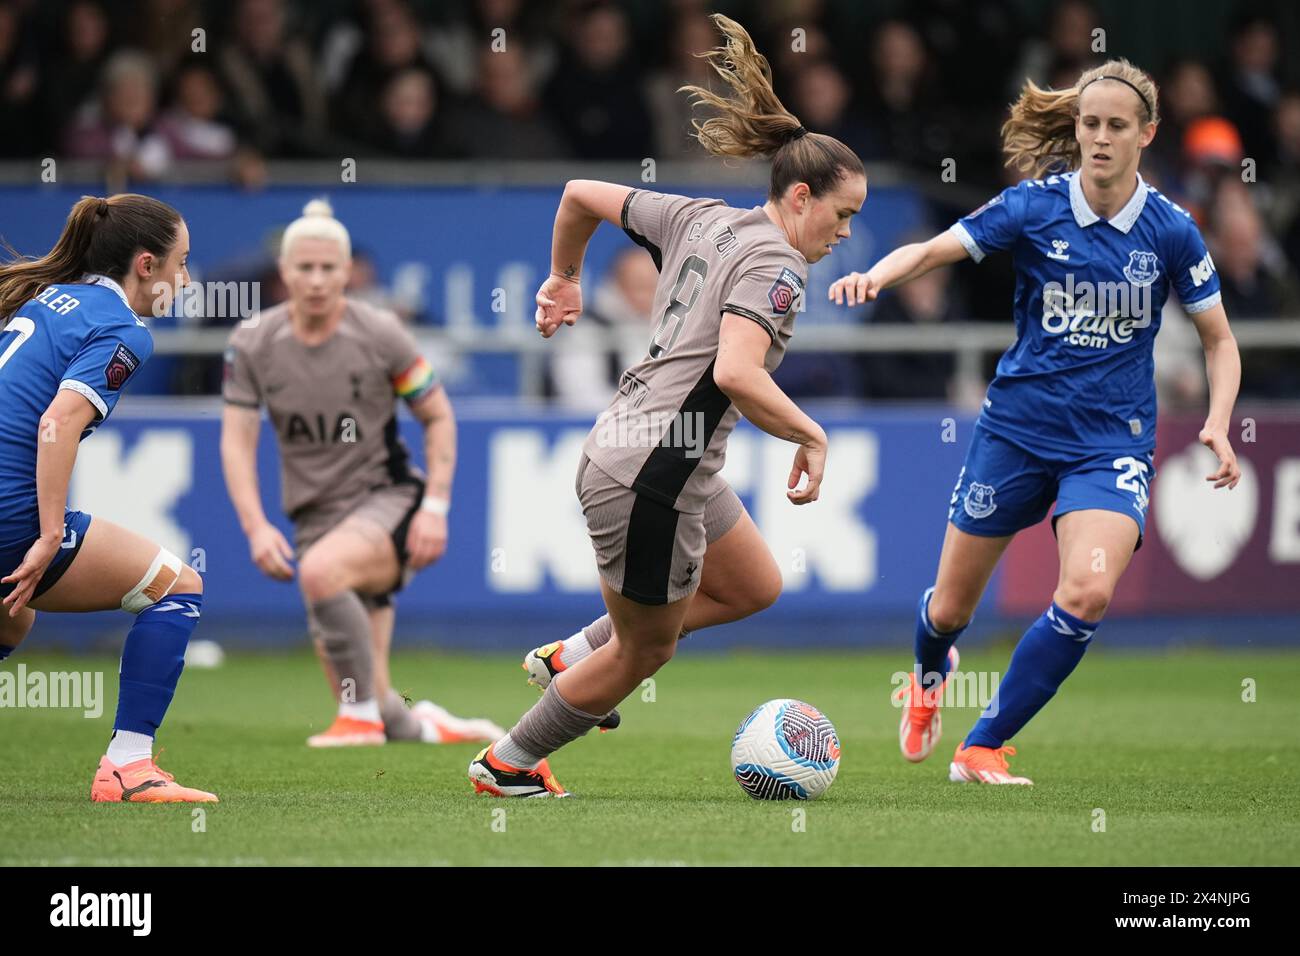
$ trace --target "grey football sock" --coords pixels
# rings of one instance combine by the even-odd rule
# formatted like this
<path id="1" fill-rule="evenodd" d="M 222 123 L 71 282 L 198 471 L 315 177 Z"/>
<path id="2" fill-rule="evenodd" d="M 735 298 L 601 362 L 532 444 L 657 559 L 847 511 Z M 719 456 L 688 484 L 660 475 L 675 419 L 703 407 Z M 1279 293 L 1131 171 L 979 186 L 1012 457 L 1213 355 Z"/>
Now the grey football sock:
<path id="1" fill-rule="evenodd" d="M 374 692 L 372 649 L 369 617 L 361 600 L 355 592 L 350 590 L 328 599 L 308 605 L 308 624 L 313 638 L 323 649 L 340 684 L 349 679 L 353 682 L 355 704 L 373 700 Z"/>
<path id="2" fill-rule="evenodd" d="M 526 754 L 541 759 L 587 733 L 603 719 L 604 715 L 589 714 L 570 705 L 559 693 L 556 683 L 552 681 L 541 698 L 509 732 L 510 741 Z"/>
<path id="3" fill-rule="evenodd" d="M 593 651 L 609 642 L 613 635 L 613 626 L 611 616 L 607 613 L 583 628 L 583 634 Z M 679 640 L 686 638 L 691 633 L 683 627 L 679 635 Z"/>
<path id="4" fill-rule="evenodd" d="M 390 740 L 417 741 L 422 740 L 422 730 L 420 721 L 416 719 L 407 706 L 402 696 L 390 688 L 380 700 L 380 711 L 386 737 Z"/>
<path id="5" fill-rule="evenodd" d="M 492 752 L 498 759 L 513 767 L 524 768 L 533 768 L 543 759 L 541 756 L 528 752 L 513 741 L 509 733 L 492 744 Z"/>
<path id="6" fill-rule="evenodd" d="M 613 634 L 613 626 L 611 616 L 607 613 L 582 629 L 583 633 L 593 651 L 609 642 Z"/>

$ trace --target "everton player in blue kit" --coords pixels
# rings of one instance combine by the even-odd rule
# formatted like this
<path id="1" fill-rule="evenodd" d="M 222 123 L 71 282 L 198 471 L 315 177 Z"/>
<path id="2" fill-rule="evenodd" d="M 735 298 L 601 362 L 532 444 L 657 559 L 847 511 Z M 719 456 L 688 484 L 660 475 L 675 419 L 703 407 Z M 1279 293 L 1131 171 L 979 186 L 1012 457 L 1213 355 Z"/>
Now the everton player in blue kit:
<path id="1" fill-rule="evenodd" d="M 121 658 L 119 701 L 112 738 L 92 782 L 91 799 L 97 802 L 216 802 L 214 794 L 181 786 L 154 762 L 153 739 L 170 703 L 182 669 L 185 649 L 202 610 L 202 584 L 199 574 L 157 544 L 111 522 L 66 508 L 67 491 L 79 443 L 109 416 L 133 374 L 152 354 L 152 338 L 140 315 L 170 307 L 172 288 L 187 284 L 188 229 L 176 209 L 149 197 L 126 194 L 106 199 L 85 197 L 74 206 L 59 239 L 48 255 L 34 260 L 18 259 L 0 267 L 0 447 L 0 660 L 10 655 L 31 629 L 37 612 L 78 612 L 121 609 L 135 616 Z"/>
<path id="2" fill-rule="evenodd" d="M 1012 186 L 929 242 L 900 247 L 865 273 L 851 273 L 832 284 L 830 298 L 853 305 L 939 266 L 1010 251 L 1018 275 L 1013 306 L 1018 340 L 1000 359 L 950 504 L 948 525 L 935 583 L 919 600 L 915 642 L 915 673 L 903 696 L 900 747 L 911 762 L 927 758 L 940 736 L 939 694 L 957 659 L 954 643 L 968 625 L 996 564 L 1015 533 L 1044 519 L 1051 503 L 1061 571 L 1051 603 L 1018 643 L 996 697 L 955 752 L 948 774 L 953 781 L 1028 785 L 1008 767 L 1009 741 L 1053 696 L 1090 646 L 1120 578 L 1140 543 L 1146 519 L 1156 424 L 1153 347 L 1162 308 L 1171 290 L 1195 323 L 1205 351 L 1211 404 L 1200 438 L 1221 462 L 1209 478 L 1215 488 L 1234 487 L 1241 475 L 1226 433 L 1240 382 L 1240 359 L 1221 300 L 1215 266 L 1190 215 L 1143 181 L 1137 171 L 1142 150 L 1154 139 L 1159 119 L 1156 87 L 1147 74 L 1121 59 L 1085 72 L 1070 90 L 1042 90 L 1029 81 L 1001 131 L 1009 163 L 1043 177 Z"/>

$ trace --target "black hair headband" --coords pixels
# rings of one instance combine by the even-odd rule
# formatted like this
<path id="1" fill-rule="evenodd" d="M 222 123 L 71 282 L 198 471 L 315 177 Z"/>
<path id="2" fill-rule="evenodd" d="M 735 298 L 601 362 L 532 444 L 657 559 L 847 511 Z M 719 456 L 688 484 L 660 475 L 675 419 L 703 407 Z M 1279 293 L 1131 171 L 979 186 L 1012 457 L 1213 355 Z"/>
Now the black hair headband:
<path id="1" fill-rule="evenodd" d="M 1140 98 L 1147 110 L 1149 116 L 1154 116 L 1154 111 L 1145 94 L 1133 83 L 1121 77 L 1112 75 L 1102 75 L 1091 80 L 1080 89 L 1080 93 L 1093 83 L 1103 79 L 1108 79 L 1120 82 L 1132 89 Z"/>

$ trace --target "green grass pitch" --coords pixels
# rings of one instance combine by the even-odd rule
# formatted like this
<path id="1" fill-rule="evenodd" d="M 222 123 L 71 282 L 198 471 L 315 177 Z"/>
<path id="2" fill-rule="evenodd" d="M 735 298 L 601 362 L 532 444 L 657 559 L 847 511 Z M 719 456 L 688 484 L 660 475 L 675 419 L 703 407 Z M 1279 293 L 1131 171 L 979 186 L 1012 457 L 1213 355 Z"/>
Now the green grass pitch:
<path id="1" fill-rule="evenodd" d="M 111 727 L 116 689 L 115 659 L 41 654 L 33 639 L 4 669 L 104 670 L 105 713 L 96 721 L 70 710 L 0 709 L 0 865 L 866 864 L 1237 865 L 1300 864 L 1300 655 L 1275 652 L 1092 653 L 1045 711 L 1019 736 L 1013 768 L 1035 779 L 1034 788 L 961 786 L 946 781 L 947 759 L 978 711 L 949 708 L 943 741 L 929 762 L 910 766 L 898 754 L 890 675 L 906 665 L 906 654 L 713 654 L 687 646 L 657 677 L 652 702 L 635 693 L 623 706 L 623 728 L 609 734 L 593 733 L 557 754 L 552 767 L 576 800 L 507 801 L 473 796 L 463 772 L 476 747 L 405 744 L 331 751 L 309 751 L 303 740 L 326 724 L 332 711 L 316 661 L 307 654 L 233 654 L 217 670 L 188 669 L 158 743 L 167 750 L 160 762 L 185 784 L 215 790 L 222 800 L 197 820 L 190 805 L 93 805 L 88 799 L 91 776 Z M 838 779 L 825 797 L 810 803 L 759 803 L 746 796 L 730 777 L 728 757 L 730 738 L 741 719 L 763 700 L 786 696 L 804 698 L 828 713 L 842 737 L 843 757 Z M 536 698 L 515 658 L 406 651 L 394 655 L 395 684 L 415 697 L 429 696 L 460 714 L 491 716 L 507 728 Z M 967 650 L 961 669 L 1005 671 L 1009 648 L 984 646 Z M 1246 677 L 1256 681 L 1256 702 L 1241 699 Z"/>

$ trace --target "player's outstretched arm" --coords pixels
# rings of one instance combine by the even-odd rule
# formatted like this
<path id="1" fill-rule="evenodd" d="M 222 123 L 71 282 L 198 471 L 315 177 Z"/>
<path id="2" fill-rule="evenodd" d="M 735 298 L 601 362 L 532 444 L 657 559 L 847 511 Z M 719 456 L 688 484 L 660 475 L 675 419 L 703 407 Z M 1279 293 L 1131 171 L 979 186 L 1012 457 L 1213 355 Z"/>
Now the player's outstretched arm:
<path id="1" fill-rule="evenodd" d="M 761 325 L 746 317 L 727 312 L 723 314 L 717 356 L 714 368 L 714 383 L 724 392 L 745 418 L 767 433 L 799 445 L 789 479 L 787 495 L 793 504 L 803 504 L 817 500 L 824 470 L 828 439 L 823 429 L 796 405 L 775 382 L 763 365 L 772 339 Z M 808 476 L 807 484 L 799 491 L 794 490 L 803 474 Z"/>
<path id="2" fill-rule="evenodd" d="M 256 470 L 256 452 L 260 427 L 260 413 L 257 409 L 247 408 L 227 403 L 223 409 L 220 448 L 223 472 L 228 492 L 243 530 L 249 540 L 251 560 L 267 575 L 278 580 L 291 580 L 293 551 L 281 532 L 267 519 L 261 502 Z"/>
<path id="3" fill-rule="evenodd" d="M 1240 468 L 1228 437 L 1228 432 L 1241 380 L 1241 365 L 1238 347 L 1222 304 L 1218 304 L 1191 316 L 1199 334 L 1205 355 L 1210 397 L 1210 406 L 1206 421 L 1199 437 L 1201 442 L 1214 451 L 1221 466 L 1205 480 L 1215 482 L 1214 488 L 1235 488 L 1240 478 Z"/>
<path id="4" fill-rule="evenodd" d="M 952 233 L 944 232 L 923 243 L 914 243 L 902 246 L 887 255 L 865 273 L 852 272 L 832 283 L 828 291 L 828 300 L 851 306 L 874 300 L 880 291 L 911 280 L 937 268 L 955 263 L 970 255 Z"/>
<path id="5" fill-rule="evenodd" d="M 554 222 L 551 263 L 551 273 L 537 294 L 536 326 L 543 337 L 549 337 L 562 325 L 573 325 L 581 311 L 580 276 L 587 246 L 601 220 L 621 226 L 623 204 L 632 189 L 621 185 L 589 180 L 571 180 L 566 185 Z"/>
<path id="6" fill-rule="evenodd" d="M 68 489 L 82 433 L 96 417 L 96 409 L 84 395 L 69 389 L 60 389 L 42 415 L 35 439 L 37 443 L 36 474 L 40 535 L 29 549 L 19 567 L 2 581 L 17 584 L 4 602 L 11 617 L 17 615 L 29 600 L 62 542 Z"/>

